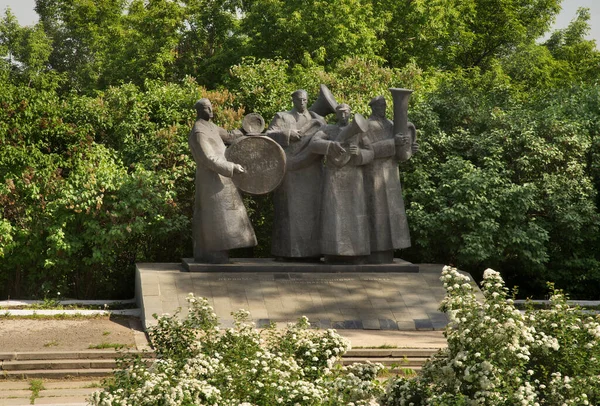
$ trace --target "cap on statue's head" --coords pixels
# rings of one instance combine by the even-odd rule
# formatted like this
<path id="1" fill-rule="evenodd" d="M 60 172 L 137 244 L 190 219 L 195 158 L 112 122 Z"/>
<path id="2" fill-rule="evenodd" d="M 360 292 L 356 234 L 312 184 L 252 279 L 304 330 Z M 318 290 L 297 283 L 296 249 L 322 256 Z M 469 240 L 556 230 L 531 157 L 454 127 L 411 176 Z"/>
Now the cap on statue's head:
<path id="1" fill-rule="evenodd" d="M 385 106 L 386 104 L 385 98 L 382 96 L 376 96 L 369 102 L 369 106 Z"/>

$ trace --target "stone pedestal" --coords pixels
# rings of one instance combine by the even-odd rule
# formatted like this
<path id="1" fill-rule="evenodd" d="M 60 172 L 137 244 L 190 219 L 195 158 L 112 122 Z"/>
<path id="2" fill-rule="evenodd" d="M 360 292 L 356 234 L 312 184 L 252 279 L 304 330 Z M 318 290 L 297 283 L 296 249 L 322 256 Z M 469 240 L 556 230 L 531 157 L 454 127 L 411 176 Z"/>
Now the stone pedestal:
<path id="1" fill-rule="evenodd" d="M 152 264 L 136 264 L 136 297 L 143 314 L 142 319 L 146 328 L 157 323 L 151 314 L 173 313 L 180 307 L 184 316 L 187 310 L 186 298 L 189 293 L 208 298 L 223 327 L 230 327 L 233 322 L 231 313 L 241 309 L 250 310 L 251 317 L 258 327 L 264 327 L 271 323 L 279 325 L 296 321 L 302 316 L 307 316 L 313 326 L 321 328 L 406 331 L 443 329 L 447 322 L 447 316 L 437 309 L 446 292 L 440 280 L 442 265 L 430 264 L 404 264 L 417 272 L 389 272 L 375 271 L 374 266 L 365 265 L 362 271 L 344 272 L 331 271 L 336 265 L 327 267 L 323 264 L 290 264 L 264 260 L 263 264 L 245 265 L 235 264 L 205 266 L 206 272 L 188 272 L 180 263 Z"/>
<path id="2" fill-rule="evenodd" d="M 327 273 L 344 273 L 348 272 L 369 273 L 377 272 L 380 273 L 395 272 L 406 273 L 415 273 L 419 272 L 419 266 L 403 260 L 396 258 L 393 263 L 385 264 L 355 264 L 351 263 L 343 264 L 331 264 L 323 261 L 315 262 L 295 262 L 279 261 L 269 258 L 232 258 L 228 264 L 208 264 L 195 262 L 193 258 L 184 258 L 182 264 L 183 268 L 190 272 L 278 272 Z"/>

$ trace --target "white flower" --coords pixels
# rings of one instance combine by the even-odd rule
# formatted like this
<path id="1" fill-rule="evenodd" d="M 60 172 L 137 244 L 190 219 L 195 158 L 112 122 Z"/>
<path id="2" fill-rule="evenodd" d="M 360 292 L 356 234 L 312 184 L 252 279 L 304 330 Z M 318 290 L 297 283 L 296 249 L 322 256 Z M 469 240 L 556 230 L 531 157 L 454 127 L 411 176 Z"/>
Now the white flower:
<path id="1" fill-rule="evenodd" d="M 495 271 L 490 268 L 488 268 L 484 271 L 483 278 L 486 279 L 491 278 L 495 278 L 499 276 L 499 273 Z"/>

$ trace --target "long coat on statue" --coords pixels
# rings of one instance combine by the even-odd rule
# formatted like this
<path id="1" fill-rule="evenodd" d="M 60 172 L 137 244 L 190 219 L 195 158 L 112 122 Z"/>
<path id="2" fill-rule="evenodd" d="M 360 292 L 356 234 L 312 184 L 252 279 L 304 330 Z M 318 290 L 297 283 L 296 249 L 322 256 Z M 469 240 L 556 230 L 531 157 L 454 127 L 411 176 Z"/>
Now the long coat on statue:
<path id="1" fill-rule="evenodd" d="M 310 146 L 314 152 L 325 156 L 325 164 L 323 184 L 321 218 L 321 251 L 323 255 L 342 256 L 365 256 L 370 254 L 370 240 L 369 225 L 363 181 L 363 166 L 373 160 L 374 154 L 364 133 L 355 135 L 344 144 L 353 144 L 359 146 L 359 155 L 349 156 L 339 163 L 329 155 L 329 149 L 332 143 L 337 141 L 343 128 L 336 125 L 327 125 L 313 137 Z"/>
<path id="2" fill-rule="evenodd" d="M 195 198 L 193 224 L 194 250 L 194 257 L 198 259 L 207 251 L 220 251 L 238 248 L 255 246 L 257 242 L 256 237 L 242 200 L 240 193 L 231 180 L 234 164 L 226 160 L 225 155 L 226 148 L 224 141 L 229 142 L 238 137 L 209 121 L 198 119 L 191 130 L 188 141 L 194 159 L 197 165 L 195 184 Z"/>
<path id="3" fill-rule="evenodd" d="M 323 119 L 315 113 L 309 112 L 300 113 L 295 108 L 288 112 L 278 112 L 267 129 L 267 134 L 282 146 L 286 154 L 286 173 L 281 184 L 275 191 L 273 196 L 274 208 L 274 215 L 271 254 L 277 257 L 296 258 L 320 257 L 319 237 L 322 167 L 320 155 L 310 152 L 308 146 L 310 139 L 324 123 Z M 304 130 L 300 141 L 291 142 L 290 137 L 290 130 Z"/>
<path id="4" fill-rule="evenodd" d="M 370 116 L 369 121 L 369 129 L 367 134 L 376 158 L 369 164 L 364 167 L 365 187 L 369 215 L 371 252 L 385 251 L 410 247 L 410 237 L 400 182 L 397 156 L 393 133 L 393 122 L 385 118 Z"/>

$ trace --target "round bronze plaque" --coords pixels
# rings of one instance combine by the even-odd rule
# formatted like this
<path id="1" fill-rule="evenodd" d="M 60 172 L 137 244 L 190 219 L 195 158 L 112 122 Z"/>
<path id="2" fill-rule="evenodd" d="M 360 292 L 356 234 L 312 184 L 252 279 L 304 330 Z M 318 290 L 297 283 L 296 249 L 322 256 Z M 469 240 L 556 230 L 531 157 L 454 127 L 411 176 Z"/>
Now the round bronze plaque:
<path id="1" fill-rule="evenodd" d="M 246 133 L 251 134 L 259 134 L 263 131 L 265 126 L 265 122 L 263 118 L 260 114 L 256 113 L 249 113 L 243 118 L 242 127 Z"/>
<path id="2" fill-rule="evenodd" d="M 245 169 L 245 173 L 234 174 L 232 179 L 234 184 L 242 191 L 250 194 L 259 195 L 268 193 L 277 188 L 283 179 L 286 167 L 286 158 L 285 153 L 281 147 L 273 140 L 265 136 L 249 136 L 238 138 L 233 144 L 226 149 L 225 156 L 228 161 L 239 164 Z"/>

